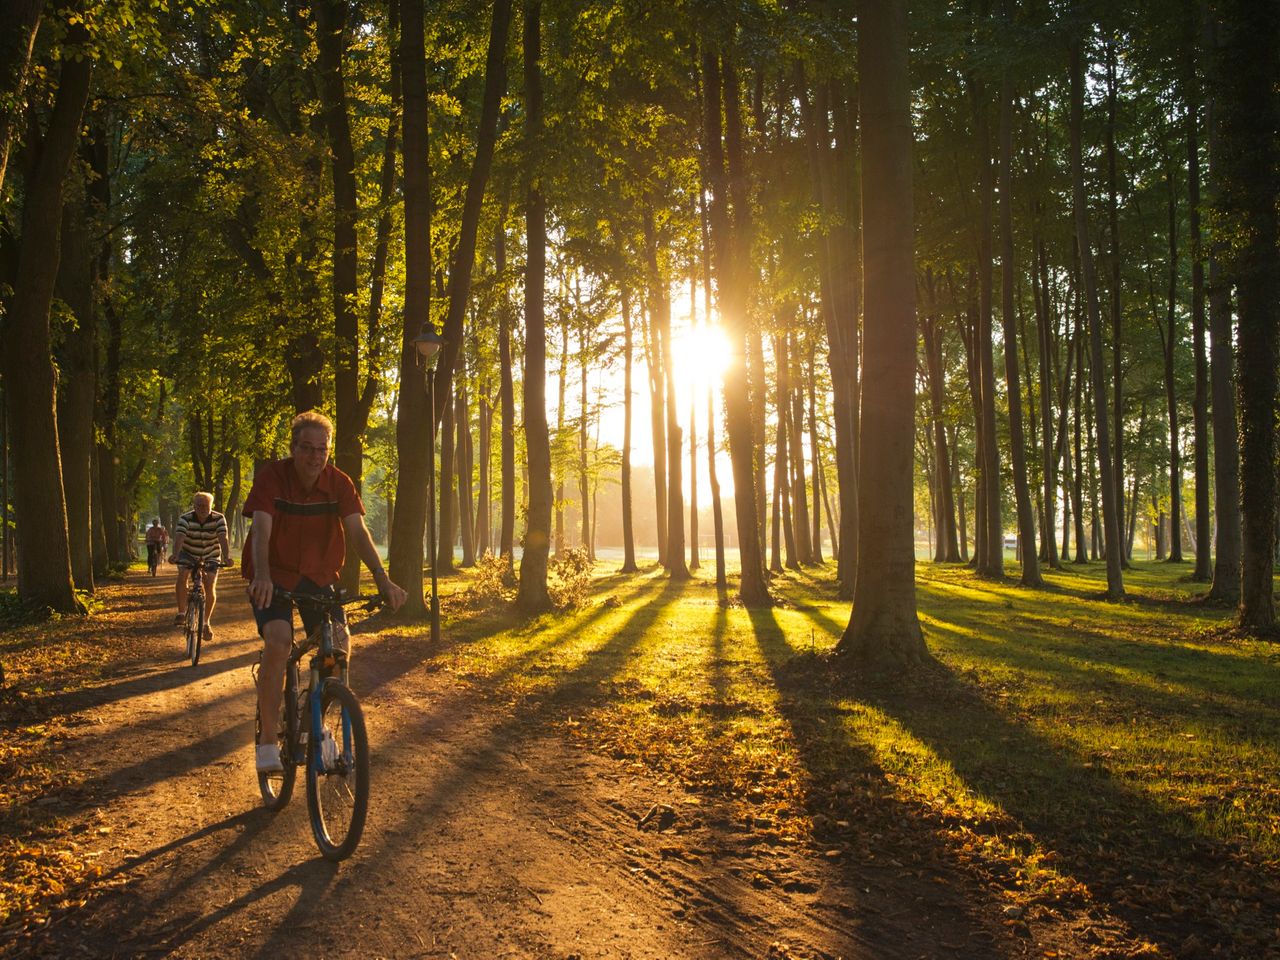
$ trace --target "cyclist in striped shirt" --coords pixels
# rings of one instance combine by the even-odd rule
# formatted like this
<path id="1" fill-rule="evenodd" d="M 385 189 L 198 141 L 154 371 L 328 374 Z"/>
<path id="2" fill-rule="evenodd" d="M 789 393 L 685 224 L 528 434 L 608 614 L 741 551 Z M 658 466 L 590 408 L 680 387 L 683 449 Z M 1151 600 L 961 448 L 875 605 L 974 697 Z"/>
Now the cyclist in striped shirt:
<path id="1" fill-rule="evenodd" d="M 230 551 L 227 523 L 223 514 L 212 510 L 213 496 L 205 491 L 194 494 L 192 510 L 181 515 L 177 521 L 172 554 L 169 559 L 170 563 L 200 559 L 220 559 L 223 564 L 229 563 Z M 185 622 L 190 569 L 179 568 L 176 587 L 178 613 L 175 618 L 175 625 L 181 625 Z M 217 567 L 203 571 L 206 618 L 211 616 L 216 600 Z M 201 626 L 205 642 L 213 638 L 207 620 Z"/>

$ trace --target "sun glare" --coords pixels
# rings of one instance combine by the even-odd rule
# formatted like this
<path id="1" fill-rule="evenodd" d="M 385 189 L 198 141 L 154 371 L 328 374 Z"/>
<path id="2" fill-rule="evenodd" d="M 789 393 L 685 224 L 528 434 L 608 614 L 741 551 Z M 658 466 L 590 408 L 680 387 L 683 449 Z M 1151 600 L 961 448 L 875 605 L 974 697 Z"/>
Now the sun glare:
<path id="1" fill-rule="evenodd" d="M 718 384 L 730 360 L 730 342 L 719 327 L 705 324 L 690 328 L 686 328 L 675 336 L 673 345 L 677 364 L 683 371 L 683 379 L 687 382 L 691 381 L 697 385 Z"/>

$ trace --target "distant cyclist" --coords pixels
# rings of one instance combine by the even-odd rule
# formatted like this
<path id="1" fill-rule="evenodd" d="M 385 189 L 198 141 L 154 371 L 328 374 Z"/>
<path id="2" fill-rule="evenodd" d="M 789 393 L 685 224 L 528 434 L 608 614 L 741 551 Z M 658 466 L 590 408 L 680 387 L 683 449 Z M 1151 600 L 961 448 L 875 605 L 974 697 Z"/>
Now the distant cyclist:
<path id="1" fill-rule="evenodd" d="M 148 556 L 148 567 L 153 576 L 168 544 L 169 536 L 167 529 L 163 526 L 159 518 L 155 518 L 152 525 L 146 531 L 146 544 Z"/>
<path id="2" fill-rule="evenodd" d="M 193 509 L 181 515 L 176 526 L 173 549 L 168 561 L 190 563 L 195 560 L 220 560 L 224 563 L 229 562 L 230 552 L 227 523 L 224 514 L 212 510 L 213 496 L 206 492 L 197 492 L 193 499 Z M 189 578 L 193 573 L 184 567 L 179 569 L 176 586 L 177 610 L 174 625 L 182 625 L 185 621 Z M 205 617 L 211 616 L 216 600 L 217 567 L 205 570 L 203 576 L 206 600 Z M 213 638 L 207 620 L 201 627 L 205 642 Z"/>
<path id="3" fill-rule="evenodd" d="M 357 554 L 372 573 L 378 589 L 393 610 L 400 608 L 406 597 L 405 591 L 389 579 L 365 523 L 363 505 L 351 479 L 328 461 L 333 428 L 328 418 L 313 411 L 297 415 L 291 423 L 291 457 L 265 463 L 258 469 L 244 507 L 244 515 L 253 519 L 250 535 L 242 555 L 242 576 L 249 581 L 248 592 L 264 645 L 258 683 L 259 710 L 262 717 L 278 716 L 286 664 L 291 650 L 293 630 L 293 603 L 273 596 L 276 589 L 333 595 L 345 560 L 348 537 Z M 260 735 L 267 741 L 256 746 L 256 769 L 261 772 L 280 771 L 282 766 L 274 728 L 265 723 Z M 334 648 L 346 651 L 350 645 L 341 608 L 335 612 Z M 304 605 L 299 610 L 305 632 L 314 628 L 320 616 Z"/>

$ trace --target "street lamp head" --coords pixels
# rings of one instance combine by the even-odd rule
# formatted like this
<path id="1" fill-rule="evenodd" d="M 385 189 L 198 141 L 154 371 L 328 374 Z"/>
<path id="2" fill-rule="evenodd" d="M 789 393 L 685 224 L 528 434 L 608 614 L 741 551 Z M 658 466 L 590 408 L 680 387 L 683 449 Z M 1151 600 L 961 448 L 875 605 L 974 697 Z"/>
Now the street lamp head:
<path id="1" fill-rule="evenodd" d="M 429 365 L 438 354 L 444 344 L 444 340 L 428 320 L 423 325 L 418 335 L 413 338 L 412 342 L 416 348 L 420 357 Z"/>

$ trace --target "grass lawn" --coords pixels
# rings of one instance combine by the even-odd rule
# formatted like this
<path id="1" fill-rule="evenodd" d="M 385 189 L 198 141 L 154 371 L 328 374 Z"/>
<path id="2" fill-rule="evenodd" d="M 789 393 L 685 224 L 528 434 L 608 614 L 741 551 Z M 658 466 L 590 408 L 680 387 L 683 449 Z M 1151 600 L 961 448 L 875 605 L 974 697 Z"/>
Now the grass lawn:
<path id="1" fill-rule="evenodd" d="M 1182 955 L 1263 956 L 1280 941 L 1280 645 L 1233 638 L 1221 630 L 1230 612 L 1193 602 L 1205 587 L 1188 581 L 1192 566 L 1136 562 L 1126 576 L 1127 602 L 1104 603 L 1105 571 L 1101 563 L 1046 572 L 1047 591 L 981 580 L 966 568 L 922 563 L 917 568 L 920 616 L 934 661 L 909 677 L 850 676 L 837 671 L 828 655 L 848 620 L 850 606 L 836 597 L 831 565 L 774 578 L 775 607 L 760 610 L 721 605 L 708 579 L 673 586 L 655 569 L 624 578 L 612 564 L 598 567 L 589 598 L 576 610 L 526 621 L 509 610 L 464 602 L 470 582 L 465 573 L 447 582 L 444 649 L 432 652 L 438 665 L 539 714 L 593 746 L 693 789 L 736 802 L 744 816 L 790 843 L 815 843 L 874 857 L 896 849 L 905 864 L 925 848 L 938 849 L 1001 888 L 1013 919 L 1064 912 L 1119 924 L 1130 941 Z"/>

